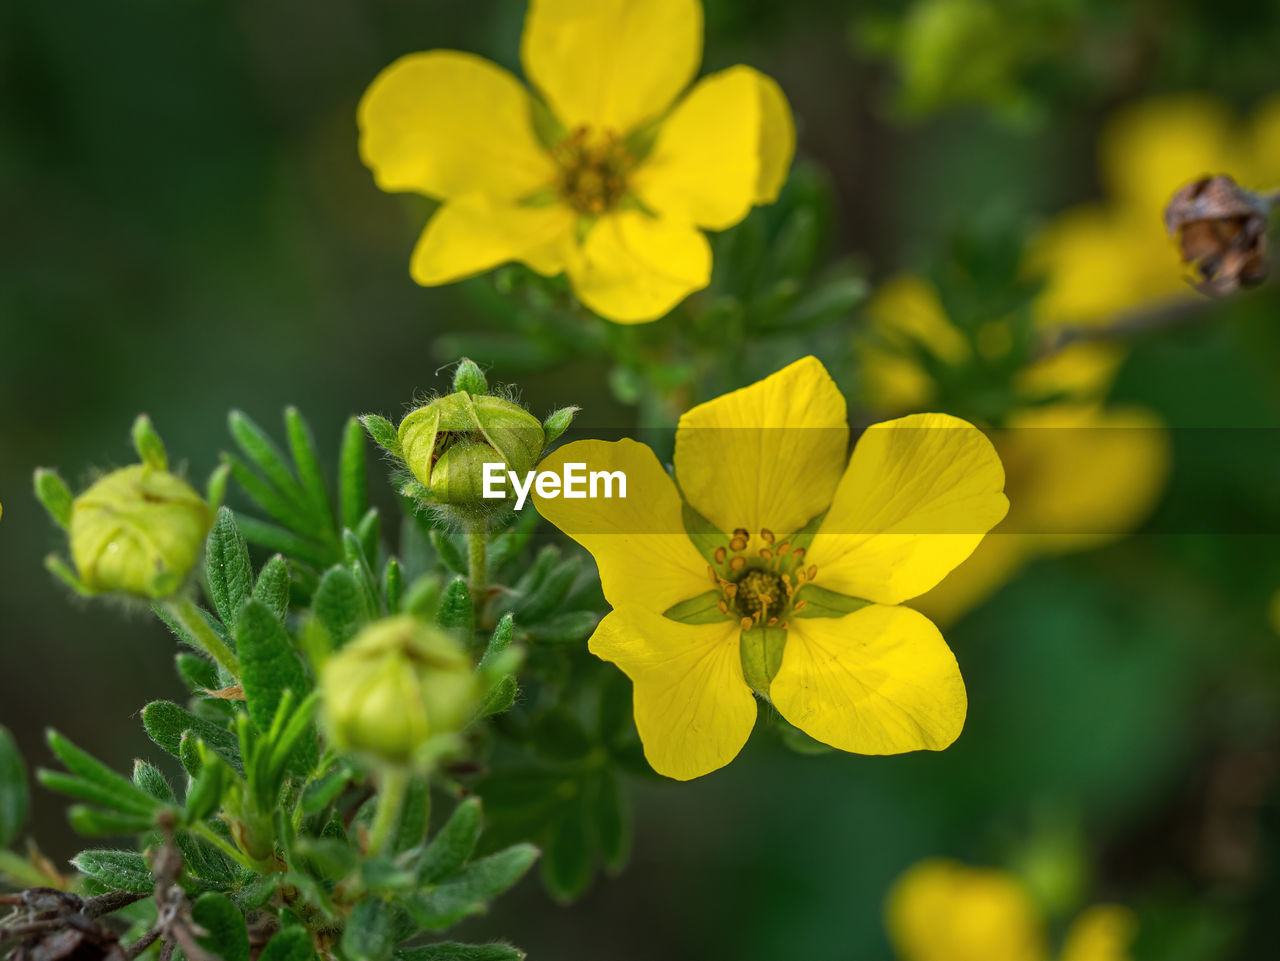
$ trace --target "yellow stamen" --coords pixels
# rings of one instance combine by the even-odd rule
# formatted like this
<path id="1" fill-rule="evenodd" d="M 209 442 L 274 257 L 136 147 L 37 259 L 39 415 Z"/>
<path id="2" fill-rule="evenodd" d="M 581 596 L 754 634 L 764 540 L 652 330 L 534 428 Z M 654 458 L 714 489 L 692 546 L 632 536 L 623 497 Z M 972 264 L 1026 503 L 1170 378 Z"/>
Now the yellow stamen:
<path id="1" fill-rule="evenodd" d="M 738 552 L 743 551 L 746 547 L 748 542 L 745 537 L 735 536 L 730 542 L 729 546 L 731 550 Z"/>
<path id="2" fill-rule="evenodd" d="M 759 553 L 760 557 L 767 560 L 773 558 L 773 552 L 767 548 L 762 548 Z"/>
<path id="3" fill-rule="evenodd" d="M 790 551 L 790 541 L 785 541 L 778 545 L 776 552 L 779 557 L 780 557 L 786 554 Z"/>
<path id="4" fill-rule="evenodd" d="M 735 572 L 742 570 L 745 565 L 745 559 L 740 556 L 736 556 L 730 560 L 729 565 L 730 569 Z"/>
<path id="5" fill-rule="evenodd" d="M 775 535 L 768 529 L 761 529 L 760 535 L 767 544 L 773 544 L 775 540 Z"/>
<path id="6" fill-rule="evenodd" d="M 810 565 L 806 572 L 809 580 L 811 581 L 815 579 L 817 575 L 818 569 L 816 565 Z"/>
<path id="7" fill-rule="evenodd" d="M 728 614 L 728 606 L 726 600 L 722 598 L 719 600 L 717 605 L 721 613 Z"/>
<path id="8" fill-rule="evenodd" d="M 798 612 L 808 605 L 808 600 L 802 599 L 794 604 L 794 610 Z"/>
<path id="9" fill-rule="evenodd" d="M 744 616 L 740 622 L 740 626 L 742 630 L 748 630 L 752 628 L 753 622 L 751 618 Z"/>
<path id="10" fill-rule="evenodd" d="M 725 547 L 721 546 L 716 549 L 714 553 L 714 559 L 717 564 L 723 564 L 726 558 L 727 554 Z"/>

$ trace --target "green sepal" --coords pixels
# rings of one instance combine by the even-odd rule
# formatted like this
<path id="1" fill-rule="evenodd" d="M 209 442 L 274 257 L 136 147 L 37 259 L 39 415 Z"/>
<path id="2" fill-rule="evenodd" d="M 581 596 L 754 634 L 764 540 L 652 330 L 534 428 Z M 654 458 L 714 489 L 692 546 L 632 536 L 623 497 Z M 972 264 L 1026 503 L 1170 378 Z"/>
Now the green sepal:
<path id="1" fill-rule="evenodd" d="M 403 458 L 401 446 L 396 428 L 388 419 L 376 414 L 368 414 L 358 418 L 370 437 L 379 447 L 398 458 Z"/>
<path id="2" fill-rule="evenodd" d="M 707 562 L 718 570 L 724 566 L 715 560 L 716 551 L 722 548 L 727 552 L 730 539 L 728 535 L 722 532 L 710 521 L 686 503 L 682 503 L 682 518 L 684 529 L 694 546 Z"/>
<path id="3" fill-rule="evenodd" d="M 206 560 L 205 565 L 211 598 L 222 621 L 229 625 L 233 623 L 241 606 L 251 593 L 254 582 L 247 544 L 237 526 L 235 518 L 230 509 L 224 507 L 219 509 L 206 542 Z"/>
<path id="4" fill-rule="evenodd" d="M 720 610 L 719 604 L 725 599 L 720 591 L 713 589 L 700 595 L 675 604 L 662 613 L 664 617 L 684 624 L 708 624 L 734 619 Z"/>
<path id="5" fill-rule="evenodd" d="M 223 961 L 249 961 L 251 952 L 249 938 L 244 917 L 230 898 L 220 892 L 208 892 L 197 898 L 192 908 L 192 919 L 205 933 L 197 936 L 197 944 Z"/>
<path id="6" fill-rule="evenodd" d="M 140 414 L 135 420 L 131 430 L 132 443 L 140 461 L 145 465 L 157 470 L 168 470 L 168 460 L 164 445 L 147 414 Z"/>
<path id="7" fill-rule="evenodd" d="M 81 597 L 93 597 L 95 592 L 80 580 L 79 575 L 59 556 L 52 554 L 46 556 L 44 563 L 45 568 L 66 586 Z"/>
<path id="8" fill-rule="evenodd" d="M 824 588 L 812 583 L 806 583 L 795 595 L 796 602 L 805 601 L 804 606 L 797 609 L 793 608 L 792 616 L 802 618 L 838 618 L 871 605 L 871 601 L 846 595 Z"/>
<path id="9" fill-rule="evenodd" d="M 69 527 L 74 497 L 70 489 L 55 470 L 40 467 L 34 473 L 33 480 L 34 494 L 56 524 L 65 530 Z"/>
<path id="10" fill-rule="evenodd" d="M 543 423 L 546 444 L 549 445 L 560 437 L 569 427 L 581 408 L 573 406 L 558 409 L 548 416 Z"/>
<path id="11" fill-rule="evenodd" d="M 825 511 L 812 518 L 801 528 L 790 535 L 786 540 L 790 542 L 792 552 L 801 548 L 807 551 L 826 516 L 827 512 Z"/>
<path id="12" fill-rule="evenodd" d="M 123 850 L 88 850 L 82 852 L 72 859 L 71 864 L 86 875 L 104 884 L 109 888 L 141 893 L 150 893 L 154 887 L 154 878 L 143 856 L 139 852 Z"/>
<path id="13" fill-rule="evenodd" d="M 440 627 L 457 632 L 464 643 L 470 643 L 474 633 L 474 607 L 470 591 L 465 578 L 459 576 L 448 584 L 441 597 L 436 616 L 437 623 Z"/>
<path id="14" fill-rule="evenodd" d="M 0 724 L 0 849 L 6 848 L 16 836 L 25 822 L 29 808 L 29 790 L 27 784 L 24 764 L 15 742 L 8 729 Z"/>
<path id="15" fill-rule="evenodd" d="M 470 359 L 463 357 L 458 363 L 454 373 L 453 382 L 453 392 L 460 391 L 475 395 L 482 395 L 487 394 L 489 389 L 487 380 L 480 366 Z"/>
<path id="16" fill-rule="evenodd" d="M 530 96 L 529 100 L 530 108 L 530 124 L 540 144 L 549 152 L 555 149 L 568 135 L 568 130 L 548 105 L 539 96 Z"/>
<path id="17" fill-rule="evenodd" d="M 758 627 L 740 632 L 740 653 L 745 681 L 762 698 L 767 699 L 770 685 L 781 665 L 787 634 L 786 630 L 779 627 Z"/>

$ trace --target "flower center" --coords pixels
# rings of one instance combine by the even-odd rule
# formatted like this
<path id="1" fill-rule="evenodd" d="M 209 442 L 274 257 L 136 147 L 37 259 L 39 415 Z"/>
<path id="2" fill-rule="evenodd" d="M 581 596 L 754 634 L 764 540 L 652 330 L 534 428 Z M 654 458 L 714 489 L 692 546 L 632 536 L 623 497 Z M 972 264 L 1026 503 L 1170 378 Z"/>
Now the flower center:
<path id="1" fill-rule="evenodd" d="M 552 153 L 561 170 L 556 187 L 562 199 L 581 214 L 597 216 L 615 208 L 627 191 L 627 177 L 634 164 L 621 139 L 611 131 L 593 133 L 588 127 L 579 127 L 553 148 Z"/>
<path id="2" fill-rule="evenodd" d="M 762 529 L 755 538 L 744 527 L 733 531 L 729 546 L 718 548 L 715 553 L 717 567 L 709 566 L 709 574 L 723 595 L 719 605 L 722 614 L 739 616 L 743 630 L 765 626 L 787 627 L 786 616 L 805 607 L 808 601 L 795 599 L 794 594 L 817 576 L 817 565 L 804 565 L 805 547 L 792 547 L 790 541 L 776 542 L 776 537 L 769 529 Z"/>

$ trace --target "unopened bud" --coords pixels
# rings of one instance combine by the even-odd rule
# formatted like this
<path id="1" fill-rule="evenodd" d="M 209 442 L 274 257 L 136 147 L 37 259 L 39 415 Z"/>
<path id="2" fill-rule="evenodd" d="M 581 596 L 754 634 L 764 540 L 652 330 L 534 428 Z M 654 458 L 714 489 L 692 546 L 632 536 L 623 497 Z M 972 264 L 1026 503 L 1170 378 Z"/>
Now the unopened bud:
<path id="1" fill-rule="evenodd" d="M 1266 276 L 1266 229 L 1271 204 L 1269 200 L 1238 185 L 1232 177 L 1224 174 L 1198 179 L 1178 190 L 1167 205 L 1164 216 L 1167 233 L 1177 243 L 1182 261 L 1191 271 L 1191 281 L 1201 292 L 1212 295 L 1227 295 L 1244 286 L 1260 283 Z"/>
<path id="2" fill-rule="evenodd" d="M 335 744 L 344 750 L 366 754 L 386 763 L 408 765 L 431 738 L 460 730 L 474 713 L 479 692 L 475 673 L 465 652 L 449 635 L 409 615 L 373 622 L 326 662 L 321 675 L 321 690 L 328 727 Z"/>

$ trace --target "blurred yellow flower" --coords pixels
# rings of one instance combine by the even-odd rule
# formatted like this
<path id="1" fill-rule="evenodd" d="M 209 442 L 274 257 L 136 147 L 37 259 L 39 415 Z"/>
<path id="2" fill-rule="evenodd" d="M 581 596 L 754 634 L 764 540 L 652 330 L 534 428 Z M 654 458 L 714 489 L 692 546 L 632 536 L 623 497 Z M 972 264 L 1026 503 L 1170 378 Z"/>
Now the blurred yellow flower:
<path id="1" fill-rule="evenodd" d="M 1099 546 L 1138 526 L 1155 505 L 1170 467 L 1169 438 L 1157 416 L 1133 406 L 1107 407 L 1101 401 L 1111 380 L 1111 369 L 1087 349 L 1068 349 L 1057 372 L 1068 375 L 1080 390 L 1062 401 L 1015 410 L 991 437 L 1005 466 L 1010 507 L 1008 517 L 948 579 L 912 604 L 935 620 L 948 624 L 991 595 L 1025 563 L 1038 556 L 1066 553 Z M 912 352 L 925 351 L 944 364 L 963 364 L 973 348 L 946 316 L 935 291 L 918 278 L 903 275 L 884 283 L 868 307 L 871 339 L 860 348 L 867 401 L 879 413 L 902 413 L 929 407 L 935 402 L 933 380 Z M 1024 382 L 1022 390 L 1035 396 Z"/>
<path id="2" fill-rule="evenodd" d="M 619 666 L 635 683 L 635 720 L 651 766 L 677 780 L 701 776 L 730 762 L 744 745 L 757 718 L 753 689 L 792 724 L 830 746 L 860 754 L 887 754 L 948 747 L 963 727 L 968 701 L 956 661 L 934 624 L 900 603 L 928 591 L 966 558 L 1007 511 L 1003 469 L 989 441 L 967 422 L 942 414 L 918 415 L 869 427 L 847 459 L 846 402 L 822 365 L 810 356 L 755 384 L 694 408 L 681 417 L 676 434 L 674 483 L 649 448 L 630 440 L 573 442 L 547 457 L 543 468 L 563 473 L 565 463 L 583 463 L 592 471 L 624 471 L 631 498 L 574 500 L 537 498 L 539 512 L 594 555 L 611 611 L 588 642 L 592 653 Z"/>
<path id="3" fill-rule="evenodd" d="M 1011 875 L 995 869 L 975 868 L 944 859 L 930 859 L 914 866 L 895 882 L 886 902 L 886 924 L 891 942 L 900 961 L 1049 961 L 1046 923 L 1026 889 Z M 1136 920 L 1131 911 L 1118 906 L 1101 905 L 1088 908 L 1070 925 L 1057 957 L 1062 961 L 1129 961 L 1129 949 L 1136 931 Z"/>
<path id="4" fill-rule="evenodd" d="M 448 283 L 515 260 L 546 276 L 566 272 L 579 298 L 596 313 L 622 323 L 653 321 L 709 282 L 712 252 L 700 229 L 723 230 L 742 220 L 754 205 L 773 201 L 784 183 L 794 149 L 794 128 L 789 106 L 776 82 L 747 66 L 736 66 L 705 77 L 679 97 L 698 71 L 702 46 L 702 12 L 699 0 L 530 0 L 521 47 L 523 71 L 537 92 L 531 95 L 511 73 L 471 53 L 437 50 L 405 56 L 384 70 L 366 91 L 358 110 L 361 156 L 384 191 L 414 191 L 443 201 L 417 243 L 409 270 L 424 286 Z"/>

